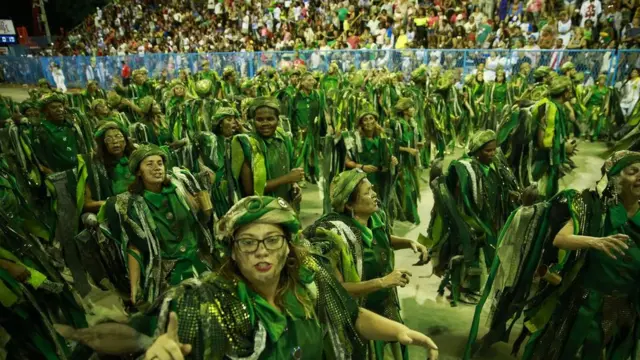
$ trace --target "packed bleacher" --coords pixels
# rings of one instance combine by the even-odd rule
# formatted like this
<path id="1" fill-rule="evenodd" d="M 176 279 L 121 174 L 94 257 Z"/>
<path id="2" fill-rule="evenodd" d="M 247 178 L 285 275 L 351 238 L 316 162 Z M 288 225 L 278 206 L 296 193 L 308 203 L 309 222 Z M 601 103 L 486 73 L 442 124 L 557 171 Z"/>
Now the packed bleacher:
<path id="1" fill-rule="evenodd" d="M 56 47 L 55 52 L 61 55 L 123 56 L 128 54 L 300 50 L 440 48 L 445 49 L 606 49 L 611 47 L 636 48 L 640 32 L 640 14 L 636 14 L 637 6 L 633 0 L 620 1 L 578 0 L 566 1 L 532 0 L 527 2 L 519 0 L 431 1 L 345 1 L 331 2 L 288 0 L 246 2 L 229 0 L 195 2 L 194 7 L 188 2 L 122 0 L 98 10 Z"/>

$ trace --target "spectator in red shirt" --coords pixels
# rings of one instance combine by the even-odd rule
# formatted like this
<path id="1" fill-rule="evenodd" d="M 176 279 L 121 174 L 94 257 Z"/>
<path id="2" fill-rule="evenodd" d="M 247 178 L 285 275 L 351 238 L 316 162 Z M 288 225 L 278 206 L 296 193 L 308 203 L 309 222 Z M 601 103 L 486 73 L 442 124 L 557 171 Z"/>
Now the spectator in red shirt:
<path id="1" fill-rule="evenodd" d="M 131 73 L 131 69 L 124 61 L 121 62 L 122 66 L 121 75 L 122 76 L 123 84 L 125 87 L 129 85 L 130 81 Z"/>

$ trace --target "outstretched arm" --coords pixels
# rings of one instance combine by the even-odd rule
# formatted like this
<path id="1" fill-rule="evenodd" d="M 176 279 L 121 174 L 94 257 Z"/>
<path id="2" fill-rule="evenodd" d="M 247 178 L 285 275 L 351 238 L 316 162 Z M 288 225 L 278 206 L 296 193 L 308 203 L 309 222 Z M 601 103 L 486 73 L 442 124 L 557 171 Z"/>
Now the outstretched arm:
<path id="1" fill-rule="evenodd" d="M 392 342 L 397 341 L 404 345 L 413 345 L 422 347 L 429 350 L 429 360 L 438 360 L 438 347 L 429 337 L 419 332 L 415 331 L 400 323 L 390 320 L 363 308 L 360 308 L 358 317 L 355 324 L 357 332 L 366 340 L 374 340 Z"/>

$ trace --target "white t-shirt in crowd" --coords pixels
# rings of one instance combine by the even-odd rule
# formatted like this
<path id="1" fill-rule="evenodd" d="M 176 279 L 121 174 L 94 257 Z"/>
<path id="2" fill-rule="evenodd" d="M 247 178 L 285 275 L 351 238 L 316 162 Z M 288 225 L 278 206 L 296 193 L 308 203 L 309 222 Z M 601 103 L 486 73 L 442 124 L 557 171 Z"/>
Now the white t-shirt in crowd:
<path id="1" fill-rule="evenodd" d="M 218 2 L 215 6 L 215 14 L 217 15 L 221 15 L 223 12 L 223 7 L 222 3 Z"/>
<path id="2" fill-rule="evenodd" d="M 581 26 L 584 27 L 586 20 L 592 20 L 595 25 L 597 22 L 597 18 L 602 11 L 601 2 L 598 0 L 593 1 L 586 1 L 581 4 L 580 14 L 582 18 L 581 22 Z"/>
<path id="3" fill-rule="evenodd" d="M 216 6 L 216 1 L 214 0 L 208 0 L 207 6 L 208 10 L 214 10 Z"/>
<path id="4" fill-rule="evenodd" d="M 242 25 L 242 33 L 244 34 L 248 33 L 249 29 L 249 22 L 250 20 L 249 15 L 245 15 L 243 18 Z"/>
<path id="5" fill-rule="evenodd" d="M 275 7 L 277 8 L 274 8 L 273 13 L 274 20 L 279 21 L 280 19 L 281 13 L 281 9 L 279 7 Z"/>
<path id="6" fill-rule="evenodd" d="M 376 36 L 378 33 L 379 27 L 379 23 L 380 21 L 376 18 L 375 18 L 368 21 L 367 26 L 369 29 L 372 36 Z"/>
<path id="7" fill-rule="evenodd" d="M 312 53 L 310 61 L 310 67 L 311 69 L 315 69 L 319 68 L 322 62 L 322 59 L 318 51 Z"/>

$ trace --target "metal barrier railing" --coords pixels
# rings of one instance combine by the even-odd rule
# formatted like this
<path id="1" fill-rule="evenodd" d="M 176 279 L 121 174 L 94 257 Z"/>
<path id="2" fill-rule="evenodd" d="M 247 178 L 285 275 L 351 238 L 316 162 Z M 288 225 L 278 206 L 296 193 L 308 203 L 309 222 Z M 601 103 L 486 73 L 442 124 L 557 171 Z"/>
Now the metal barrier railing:
<path id="1" fill-rule="evenodd" d="M 45 78 L 53 85 L 54 81 L 51 71 L 54 63 L 62 67 L 67 87 L 85 87 L 89 80 L 97 80 L 102 88 L 111 88 L 114 78 L 120 78 L 121 61 L 125 61 L 132 69 L 146 67 L 151 77 L 159 77 L 165 70 L 169 79 L 178 78 L 180 69 L 187 69 L 193 73 L 199 71 L 203 61 L 207 61 L 211 68 L 221 73 L 225 67 L 232 66 L 243 77 L 253 77 L 259 69 L 266 66 L 281 69 L 302 61 L 310 71 L 326 71 L 331 62 L 336 62 L 341 70 L 385 68 L 391 71 L 404 73 L 407 79 L 412 71 L 423 63 L 430 67 L 438 66 L 445 70 L 458 69 L 464 75 L 475 73 L 480 64 L 485 64 L 485 74 L 490 75 L 500 65 L 508 76 L 518 72 L 521 65 L 526 62 L 533 66 L 546 65 L 558 70 L 563 63 L 571 60 L 579 71 L 584 72 L 586 80 L 595 78 L 600 74 L 606 74 L 610 84 L 626 78 L 632 69 L 640 67 L 640 51 L 634 50 L 488 50 L 481 49 L 463 50 L 406 49 L 401 50 L 352 50 L 324 51 L 316 50 L 272 52 L 192 53 L 181 53 L 94 57 L 88 56 L 48 57 L 26 57 L 0 56 L 0 68 L 7 83 L 34 84 L 41 78 Z"/>

